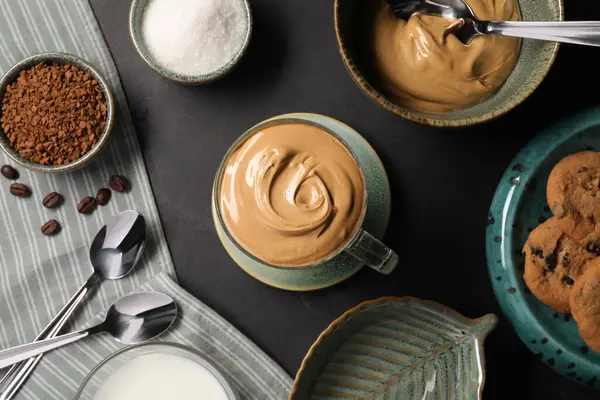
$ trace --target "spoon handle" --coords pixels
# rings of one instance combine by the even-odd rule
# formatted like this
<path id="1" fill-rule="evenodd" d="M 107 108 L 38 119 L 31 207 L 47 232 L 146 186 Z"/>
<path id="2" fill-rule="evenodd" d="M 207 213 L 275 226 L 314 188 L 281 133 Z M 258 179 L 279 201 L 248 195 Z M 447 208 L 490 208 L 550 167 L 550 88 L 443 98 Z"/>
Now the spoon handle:
<path id="1" fill-rule="evenodd" d="M 555 22 L 534 22 L 512 21 L 490 21 L 484 23 L 484 33 L 493 35 L 508 36 L 535 39 L 566 43 L 594 46 L 600 46 L 600 21 L 577 21 Z"/>
<path id="2" fill-rule="evenodd" d="M 76 341 L 93 334 L 103 331 L 103 323 L 90 328 L 42 340 L 14 347 L 0 351 L 0 369 L 4 368 L 16 363 L 68 344 Z"/>
<path id="3" fill-rule="evenodd" d="M 74 312 L 76 308 L 96 282 L 98 278 L 93 274 L 79 289 L 71 298 L 68 302 L 36 338 L 35 341 L 56 336 L 66 323 Z M 4 387 L 7 384 L 6 388 L 1 392 L 0 400 L 10 400 L 17 392 L 32 372 L 42 356 L 40 355 L 25 362 L 13 365 L 0 381 L 0 387 Z"/>

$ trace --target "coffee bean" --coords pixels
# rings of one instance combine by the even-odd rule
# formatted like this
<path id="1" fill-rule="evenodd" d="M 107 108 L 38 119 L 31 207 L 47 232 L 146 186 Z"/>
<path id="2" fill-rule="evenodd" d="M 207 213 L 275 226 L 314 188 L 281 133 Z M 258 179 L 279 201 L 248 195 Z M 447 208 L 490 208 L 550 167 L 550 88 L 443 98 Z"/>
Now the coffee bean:
<path id="1" fill-rule="evenodd" d="M 48 236 L 57 233 L 60 228 L 60 226 L 56 220 L 51 220 L 47 222 L 41 227 L 41 231 L 43 235 Z"/>
<path id="2" fill-rule="evenodd" d="M 54 208 L 58 206 L 61 201 L 62 197 L 59 193 L 55 192 L 52 192 L 45 196 L 42 203 L 43 203 L 44 207 L 49 208 Z"/>
<path id="3" fill-rule="evenodd" d="M 19 183 L 12 183 L 10 187 L 10 193 L 18 197 L 26 197 L 30 195 L 30 191 L 28 187 L 26 185 Z"/>
<path id="4" fill-rule="evenodd" d="M 95 201 L 93 197 L 87 196 L 81 200 L 77 206 L 77 211 L 80 213 L 84 214 L 88 214 L 92 212 L 94 208 L 95 204 Z"/>
<path id="5" fill-rule="evenodd" d="M 109 187 L 113 190 L 117 192 L 125 192 L 130 189 L 129 188 L 129 183 L 126 178 L 123 177 L 119 175 L 115 175 L 110 177 L 109 182 Z"/>
<path id="6" fill-rule="evenodd" d="M 101 206 L 102 206 L 106 205 L 109 201 L 111 196 L 111 191 L 106 188 L 102 188 L 98 190 L 96 197 L 96 203 Z"/>
<path id="7" fill-rule="evenodd" d="M 17 179 L 18 177 L 18 173 L 16 169 L 9 165 L 3 165 L 0 169 L 1 174 L 8 179 L 13 180 Z"/>

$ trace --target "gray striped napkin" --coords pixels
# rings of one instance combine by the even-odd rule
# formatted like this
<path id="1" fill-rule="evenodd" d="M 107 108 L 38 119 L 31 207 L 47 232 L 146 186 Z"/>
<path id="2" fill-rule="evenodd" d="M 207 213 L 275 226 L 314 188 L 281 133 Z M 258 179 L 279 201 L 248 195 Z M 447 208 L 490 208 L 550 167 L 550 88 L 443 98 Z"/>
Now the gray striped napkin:
<path id="1" fill-rule="evenodd" d="M 136 136 L 116 69 L 87 0 L 0 0 L 0 73 L 4 73 L 18 61 L 33 54 L 49 51 L 64 51 L 86 58 L 101 71 L 112 87 L 117 107 L 117 121 L 108 146 L 94 162 L 82 170 L 64 175 L 47 175 L 32 173 L 20 167 L 20 182 L 29 185 L 34 194 L 28 199 L 15 198 L 8 193 L 9 181 L 0 180 L 0 348 L 18 345 L 33 339 L 91 273 L 87 250 L 95 234 L 109 217 L 124 209 L 136 209 L 147 218 L 149 236 L 146 251 L 139 266 L 132 275 L 118 281 L 102 283 L 100 287 L 81 308 L 72 325 L 79 326 L 94 320 L 117 298 L 131 291 L 153 288 L 170 294 L 177 300 L 182 311 L 180 323 L 168 336 L 168 340 L 185 343 L 201 350 L 229 376 L 245 399 L 282 399 L 287 397 L 292 381 L 274 362 L 229 324 L 174 283 L 174 268 L 168 251 Z M 99 337 L 47 354 L 16 399 L 67 399 L 72 397 L 87 373 L 103 358 L 118 348 L 111 339 Z M 106 185 L 109 176 L 115 173 L 124 174 L 132 183 L 132 190 L 125 195 L 115 194 L 109 204 L 88 216 L 77 214 L 75 206 L 85 195 L 94 195 L 97 189 Z M 43 195 L 56 190 L 65 196 L 65 203 L 56 210 L 45 209 L 41 204 Z M 64 228 L 56 237 L 44 237 L 39 232 L 41 225 L 49 219 L 57 219 Z M 0 163 L 10 163 L 1 153 Z"/>

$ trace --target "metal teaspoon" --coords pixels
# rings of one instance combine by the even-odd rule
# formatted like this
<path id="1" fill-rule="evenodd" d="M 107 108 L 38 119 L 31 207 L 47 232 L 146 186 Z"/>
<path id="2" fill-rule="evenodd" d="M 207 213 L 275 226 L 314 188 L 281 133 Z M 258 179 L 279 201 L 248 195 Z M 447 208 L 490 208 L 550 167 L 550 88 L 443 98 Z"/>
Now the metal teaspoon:
<path id="1" fill-rule="evenodd" d="M 111 218 L 106 225 L 102 227 L 94 239 L 90 249 L 90 259 L 93 269 L 92 274 L 54 318 L 34 340 L 39 340 L 56 336 L 66 323 L 76 308 L 93 286 L 104 279 L 115 280 L 125 276 L 131 272 L 140 258 L 143 251 L 146 239 L 146 224 L 143 216 L 135 211 L 130 210 L 122 212 Z M 15 395 L 38 363 L 42 356 L 40 355 L 25 362 L 12 367 L 0 381 L 0 388 L 9 382 L 5 389 L 0 396 L 0 400 L 9 400 Z"/>
<path id="2" fill-rule="evenodd" d="M 156 292 L 138 292 L 121 297 L 111 305 L 103 322 L 90 328 L 27 344 L 0 351 L 0 368 L 6 367 L 23 360 L 63 346 L 91 335 L 105 332 L 111 334 L 114 339 L 123 344 L 130 345 L 137 344 L 155 338 L 168 329 L 176 319 L 177 313 L 176 303 L 167 295 Z"/>
<path id="3" fill-rule="evenodd" d="M 479 21 L 475 16 L 472 10 L 464 0 L 387 0 L 395 15 L 400 18 L 407 20 L 415 13 L 438 15 L 448 19 L 463 19 L 464 25 L 455 34 L 464 44 L 468 44 L 476 35 L 493 35 L 517 37 L 593 46 L 600 46 L 600 21 L 557 21 L 553 22 L 529 21 Z"/>

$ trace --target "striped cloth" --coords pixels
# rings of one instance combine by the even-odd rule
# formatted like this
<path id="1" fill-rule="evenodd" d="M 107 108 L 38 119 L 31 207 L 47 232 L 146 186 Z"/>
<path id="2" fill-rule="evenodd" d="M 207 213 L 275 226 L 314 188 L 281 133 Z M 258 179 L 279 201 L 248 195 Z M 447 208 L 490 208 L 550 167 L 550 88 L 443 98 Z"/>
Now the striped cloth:
<path id="1" fill-rule="evenodd" d="M 19 182 L 26 184 L 32 189 L 33 195 L 25 200 L 11 196 L 8 191 L 9 181 L 0 179 L 0 349 L 31 341 L 92 272 L 87 252 L 94 235 L 110 216 L 127 209 L 136 209 L 146 217 L 149 235 L 146 251 L 137 269 L 127 278 L 116 281 L 103 282 L 80 309 L 71 325 L 80 326 L 98 319 L 102 312 L 117 298 L 131 291 L 153 289 L 170 294 L 177 300 L 182 311 L 180 322 L 166 339 L 192 345 L 201 350 L 230 378 L 245 399 L 282 399 L 287 397 L 292 381 L 276 364 L 227 322 L 175 284 L 175 274 L 124 95 L 116 69 L 87 0 L 0 0 L 0 73 L 4 73 L 18 61 L 33 54 L 50 51 L 65 51 L 87 59 L 99 69 L 112 87 L 117 107 L 117 119 L 109 144 L 94 162 L 82 170 L 63 175 L 48 175 L 33 173 L 21 167 Z M 101 335 L 46 355 L 16 399 L 67 399 L 72 397 L 88 372 L 102 359 L 119 347 L 108 337 Z M 109 204 L 86 216 L 76 213 L 76 203 L 86 195 L 94 195 L 97 189 L 106 185 L 109 176 L 116 173 L 126 176 L 132 182 L 132 190 L 124 195 L 115 193 Z M 64 195 L 65 202 L 59 209 L 47 210 L 41 204 L 42 197 L 54 190 Z M 63 230 L 53 238 L 40 235 L 40 226 L 49 219 L 57 219 Z M 10 163 L 1 153 L 0 163 Z"/>

